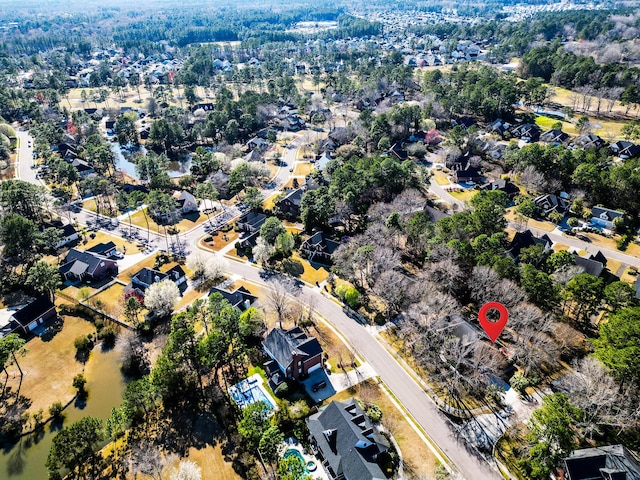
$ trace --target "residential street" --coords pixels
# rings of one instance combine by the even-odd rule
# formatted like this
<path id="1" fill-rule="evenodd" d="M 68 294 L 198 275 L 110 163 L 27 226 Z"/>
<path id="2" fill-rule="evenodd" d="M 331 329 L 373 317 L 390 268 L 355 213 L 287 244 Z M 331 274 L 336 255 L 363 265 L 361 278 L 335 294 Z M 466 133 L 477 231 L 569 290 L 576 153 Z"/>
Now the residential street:
<path id="1" fill-rule="evenodd" d="M 338 304 L 321 294 L 319 288 L 311 288 L 304 286 L 304 292 L 314 296 L 316 310 L 336 328 L 351 343 L 354 348 L 377 373 L 381 379 L 427 434 L 467 479 L 498 479 L 502 477 L 483 460 L 478 458 L 463 442 L 455 437 L 453 430 L 433 402 L 422 389 L 365 327 L 347 316 Z M 247 263 L 230 262 L 230 271 L 256 283 L 265 284 L 257 268 Z"/>
<path id="2" fill-rule="evenodd" d="M 552 232 L 548 232 L 534 227 L 528 226 L 527 228 L 536 236 L 540 237 L 546 234 L 555 243 L 559 243 L 574 247 L 580 250 L 584 250 L 594 255 L 597 251 L 600 251 L 608 258 L 619 261 L 625 264 L 640 267 L 640 258 L 626 254 L 617 250 L 609 249 L 588 243 L 574 237 L 565 235 L 559 232 L 557 229 Z M 509 224 L 509 228 L 516 228 L 517 224 Z"/>
<path id="3" fill-rule="evenodd" d="M 19 140 L 19 147 L 17 150 L 17 175 L 19 179 L 38 185 L 40 185 L 39 181 L 36 178 L 36 170 L 31 167 L 34 165 L 33 158 L 33 150 L 32 146 L 29 146 L 29 142 L 32 141 L 28 131 L 17 129 L 16 133 Z"/>
<path id="4" fill-rule="evenodd" d="M 502 479 L 495 467 L 479 456 L 456 434 L 456 430 L 438 409 L 433 401 L 367 328 L 348 316 L 338 303 L 324 295 L 319 287 L 301 286 L 306 296 L 313 296 L 315 310 L 332 324 L 376 373 L 434 443 L 448 458 L 450 462 L 466 479 Z M 272 189 L 264 194 L 271 194 L 277 191 L 287 182 L 290 175 L 289 169 L 295 166 L 296 151 L 307 142 L 310 134 L 305 134 L 292 141 L 283 158 L 287 165 L 278 170 L 272 183 Z M 20 178 L 31 183 L 38 184 L 32 164 L 32 149 L 28 146 L 29 138 L 27 131 L 19 131 L 20 145 L 17 170 Z M 254 265 L 247 262 L 229 261 L 229 273 L 260 285 L 269 286 L 269 281 L 261 270 Z M 538 236 L 546 233 L 554 241 L 593 252 L 598 248 L 573 237 L 567 237 L 555 232 L 550 233 L 529 227 Z M 187 232 L 182 232 L 179 237 L 186 254 L 195 249 L 199 240 L 204 234 L 204 223 Z M 464 204 L 453 197 L 441 187 L 432 181 L 430 190 L 444 200 L 464 210 Z M 606 256 L 640 268 L 640 259 L 618 252 L 601 249 Z M 79 224 L 93 223 L 97 219 L 97 214 L 84 210 L 72 214 Z M 166 242 L 163 235 L 151 233 L 151 244 L 160 249 L 164 248 Z M 478 422 L 478 435 L 484 435 L 482 422 Z M 108 233 L 120 235 L 120 227 Z M 494 437 L 496 432 L 488 432 L 489 436 Z M 147 234 L 145 229 L 139 229 L 141 233 Z M 223 255 L 219 252 L 211 255 Z"/>

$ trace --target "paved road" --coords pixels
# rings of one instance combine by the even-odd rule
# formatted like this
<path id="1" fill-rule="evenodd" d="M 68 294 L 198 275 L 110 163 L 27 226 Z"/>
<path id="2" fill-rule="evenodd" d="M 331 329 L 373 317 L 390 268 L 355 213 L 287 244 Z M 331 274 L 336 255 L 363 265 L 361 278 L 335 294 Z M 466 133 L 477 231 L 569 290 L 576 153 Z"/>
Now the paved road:
<path id="1" fill-rule="evenodd" d="M 635 266 L 640 268 L 640 258 L 626 254 L 617 250 L 608 249 L 588 242 L 583 241 L 575 237 L 565 235 L 558 231 L 548 232 L 544 230 L 530 226 L 526 227 L 535 235 L 539 237 L 547 234 L 554 243 L 561 243 L 594 254 L 600 251 L 608 258 L 619 261 L 625 264 Z M 510 223 L 508 227 L 516 229 L 521 228 L 519 224 Z"/>
<path id="2" fill-rule="evenodd" d="M 318 288 L 302 287 L 306 294 L 314 295 L 315 309 L 339 330 L 342 335 L 349 340 L 355 349 L 376 372 L 400 402 L 410 413 L 427 434 L 444 453 L 466 479 L 498 479 L 503 478 L 482 459 L 477 458 L 474 453 L 470 452 L 462 441 L 456 438 L 454 432 L 431 399 L 365 327 L 348 317 L 339 305 L 322 295 Z M 240 275 L 249 280 L 261 284 L 265 283 L 258 269 L 247 263 L 231 262 L 230 269 L 234 274 Z"/>
<path id="3" fill-rule="evenodd" d="M 33 158 L 33 148 L 28 144 L 33 141 L 28 132 L 24 130 L 16 130 L 17 136 L 20 142 L 19 147 L 17 150 L 17 175 L 19 179 L 38 185 L 40 185 L 39 181 L 36 178 L 36 171 L 31 167 L 34 165 Z"/>
<path id="4" fill-rule="evenodd" d="M 446 202 L 452 205 L 452 206 L 457 205 L 457 212 L 463 211 L 466 207 L 464 203 L 447 192 L 442 186 L 438 185 L 435 178 L 431 177 L 429 191 L 433 193 Z"/>
<path id="5" fill-rule="evenodd" d="M 336 327 L 339 332 L 352 343 L 353 347 L 374 370 L 421 427 L 450 460 L 453 465 L 466 479 L 497 479 L 502 478 L 494 468 L 468 448 L 464 442 L 456 436 L 453 429 L 431 399 L 423 390 L 365 327 L 348 317 L 339 305 L 321 294 L 320 289 L 303 286 L 302 289 L 309 295 L 313 295 L 316 310 Z M 233 261 L 229 267 L 230 272 L 262 285 L 269 284 L 261 276 L 261 272 L 254 265 Z M 21 149 L 19 171 L 21 178 L 36 183 L 35 172 L 30 168 L 32 158 L 27 146 L 28 140 L 25 132 L 20 132 L 21 141 L 26 146 Z M 277 172 L 274 183 L 277 188 L 289 178 L 288 169 L 294 165 L 295 153 L 306 140 L 304 135 L 291 142 L 295 145 L 284 154 L 288 165 Z M 186 245 L 188 249 L 194 249 L 199 238 L 204 234 L 203 224 L 183 234 L 179 237 Z M 577 239 L 565 237 L 554 233 L 549 235 L 554 240 L 580 248 L 593 250 L 593 246 Z M 640 265 L 640 260 L 621 253 L 602 249 L 605 254 L 629 264 Z M 460 208 L 465 207 L 463 203 L 454 198 L 433 182 L 432 191 L 449 202 L 458 204 Z M 96 218 L 95 214 L 83 211 L 75 214 L 80 224 Z M 162 235 L 152 234 L 153 243 L 160 248 L 166 243 Z M 547 233 L 531 228 L 536 235 Z"/>

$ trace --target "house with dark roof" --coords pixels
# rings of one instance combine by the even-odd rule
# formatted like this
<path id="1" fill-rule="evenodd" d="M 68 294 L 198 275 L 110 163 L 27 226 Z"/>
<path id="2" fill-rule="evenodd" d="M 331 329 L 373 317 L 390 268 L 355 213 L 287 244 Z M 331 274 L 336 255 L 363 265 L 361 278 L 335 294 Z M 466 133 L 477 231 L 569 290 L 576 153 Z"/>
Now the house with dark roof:
<path id="1" fill-rule="evenodd" d="M 563 459 L 564 467 L 564 475 L 566 480 L 640 480 L 640 457 L 622 445 L 609 445 L 600 447 L 588 448 L 575 451 L 569 456 Z"/>
<path id="2" fill-rule="evenodd" d="M 606 143 L 602 138 L 597 135 L 593 134 L 589 134 L 578 137 L 575 141 L 575 145 L 580 147 L 584 149 L 593 149 L 598 150 L 604 147 Z"/>
<path id="3" fill-rule="evenodd" d="M 103 242 L 99 243 L 92 247 L 86 250 L 86 251 L 104 256 L 108 258 L 114 257 L 117 252 L 116 244 L 112 241 L 108 242 Z"/>
<path id="4" fill-rule="evenodd" d="M 321 155 L 317 156 L 314 162 L 315 162 L 315 169 L 322 172 L 325 172 L 329 164 L 329 163 L 332 159 L 330 153 L 326 151 L 324 151 Z"/>
<path id="5" fill-rule="evenodd" d="M 70 164 L 75 168 L 78 173 L 80 177 L 84 178 L 95 172 L 94 168 L 86 161 L 79 158 L 75 158 Z M 68 151 L 67 154 L 68 156 Z"/>
<path id="6" fill-rule="evenodd" d="M 286 131 L 292 131 L 294 132 L 302 130 L 306 125 L 303 119 L 296 114 L 287 116 L 282 122 L 282 128 Z"/>
<path id="7" fill-rule="evenodd" d="M 559 129 L 553 129 L 543 133 L 540 137 L 541 142 L 552 144 L 556 146 L 563 144 L 569 139 L 569 135 L 561 130 Z"/>
<path id="8" fill-rule="evenodd" d="M 266 140 L 257 136 L 250 139 L 247 143 L 247 147 L 249 151 L 258 150 L 265 150 L 267 149 L 269 144 Z"/>
<path id="9" fill-rule="evenodd" d="M 520 192 L 518 187 L 510 181 L 502 179 L 498 179 L 491 182 L 484 183 L 478 187 L 480 190 L 489 191 L 499 190 L 504 192 L 511 200 Z"/>
<path id="10" fill-rule="evenodd" d="M 402 161 L 407 159 L 408 158 L 408 154 L 407 150 L 404 149 L 402 142 L 395 142 L 389 151 L 390 155 L 391 155 Z"/>
<path id="11" fill-rule="evenodd" d="M 60 241 L 56 244 L 54 248 L 57 249 L 72 243 L 78 240 L 79 236 L 78 232 L 74 226 L 70 224 L 63 224 L 63 221 L 57 220 L 46 224 L 42 227 L 47 228 L 56 228 L 60 232 L 61 236 Z"/>
<path id="12" fill-rule="evenodd" d="M 297 380 L 301 378 L 305 378 L 309 373 L 321 368 L 323 364 L 322 356 L 323 352 L 321 345 L 316 338 L 307 336 L 298 326 L 288 330 L 284 330 L 279 328 L 275 328 L 270 331 L 263 342 L 263 347 L 265 352 L 270 358 L 276 362 L 280 371 L 285 378 Z"/>
<path id="13" fill-rule="evenodd" d="M 286 193 L 286 195 L 276 202 L 276 205 L 280 211 L 284 214 L 288 214 L 293 216 L 297 216 L 300 214 L 300 210 L 301 202 L 304 191 L 298 188 L 299 189 L 293 189 Z"/>
<path id="14" fill-rule="evenodd" d="M 487 131 L 492 133 L 496 133 L 503 137 L 506 132 L 511 128 L 511 124 L 506 122 L 501 119 L 498 119 L 488 126 Z"/>
<path id="15" fill-rule="evenodd" d="M 267 216 L 265 214 L 252 211 L 248 211 L 241 216 L 237 221 L 236 224 L 239 229 L 245 232 L 252 233 L 259 232 L 262 225 L 266 220 Z"/>
<path id="16" fill-rule="evenodd" d="M 86 251 L 82 251 L 71 248 L 62 262 L 59 271 L 64 280 L 70 281 L 81 280 L 88 280 L 90 281 L 103 279 L 108 276 L 115 276 L 118 272 L 118 266 L 116 262 L 102 255 Z"/>
<path id="17" fill-rule="evenodd" d="M 547 234 L 539 238 L 534 236 L 530 230 L 526 230 L 523 232 L 517 232 L 510 244 L 509 248 L 506 253 L 510 257 L 517 261 L 522 249 L 528 248 L 539 244 L 545 252 L 552 247 L 553 243 Z"/>
<path id="18" fill-rule="evenodd" d="M 483 177 L 480 168 L 471 166 L 470 163 L 465 164 L 460 164 L 460 169 L 454 169 L 452 177 L 455 183 L 460 183 L 462 182 L 467 183 L 479 183 L 483 181 Z"/>
<path id="19" fill-rule="evenodd" d="M 138 191 L 147 194 L 149 193 L 149 189 L 146 187 L 142 185 L 133 184 L 129 183 L 125 183 L 120 187 L 125 193 L 130 194 L 135 191 Z"/>
<path id="20" fill-rule="evenodd" d="M 243 286 L 241 286 L 232 291 L 232 292 L 223 288 L 215 287 L 211 287 L 210 294 L 218 293 L 231 304 L 232 307 L 242 312 L 246 311 L 258 298 L 258 297 L 254 295 L 247 289 Z"/>
<path id="21" fill-rule="evenodd" d="M 598 251 L 599 255 L 592 255 L 589 257 L 582 257 L 574 252 L 575 263 L 578 267 L 582 268 L 584 272 L 598 278 L 601 276 L 606 266 L 606 258 Z"/>
<path id="22" fill-rule="evenodd" d="M 633 158 L 640 155 L 640 145 L 636 145 L 628 141 L 618 141 L 610 145 L 610 150 L 613 155 L 617 156 L 622 159 L 626 159 Z"/>
<path id="23" fill-rule="evenodd" d="M 166 272 L 162 272 L 158 270 L 146 267 L 143 268 L 133 275 L 130 282 L 124 289 L 125 296 L 135 295 L 141 302 L 144 298 L 146 289 L 155 283 L 168 279 L 174 282 L 178 288 L 181 294 L 186 290 L 187 284 L 186 274 L 180 265 L 176 265 Z"/>
<path id="24" fill-rule="evenodd" d="M 559 213 L 563 215 L 568 211 L 570 207 L 570 203 L 568 198 L 565 198 L 561 195 L 558 196 L 553 194 L 545 194 L 535 198 L 534 203 L 542 212 L 545 215 L 555 212 Z"/>
<path id="25" fill-rule="evenodd" d="M 310 434 L 311 449 L 318 459 L 331 480 L 383 480 L 387 478 L 382 470 L 381 466 L 388 461 L 388 444 L 386 440 L 377 430 L 369 418 L 360 407 L 354 398 L 343 402 L 333 401 L 317 413 L 312 415 L 305 420 Z"/>
<path id="26" fill-rule="evenodd" d="M 476 125 L 476 123 L 474 119 L 468 116 L 465 116 L 458 119 L 459 120 L 454 120 L 452 121 L 452 125 L 453 127 L 458 126 L 465 130 L 469 129 L 470 128 L 475 125 Z"/>
<path id="27" fill-rule="evenodd" d="M 56 317 L 57 313 L 54 305 L 49 297 L 43 295 L 30 302 L 12 315 L 9 324 L 9 333 L 17 333 L 23 336 L 26 336 L 35 329 L 49 320 Z"/>
<path id="28" fill-rule="evenodd" d="M 171 197 L 173 199 L 175 208 L 172 210 L 165 213 L 161 213 L 156 211 L 151 212 L 155 218 L 163 222 L 178 222 L 182 216 L 191 212 L 198 212 L 198 202 L 194 195 L 185 190 L 181 191 L 174 191 Z"/>
<path id="29" fill-rule="evenodd" d="M 511 133 L 515 137 L 520 139 L 528 143 L 534 142 L 538 140 L 540 136 L 540 129 L 534 124 L 522 124 L 512 129 Z"/>
<path id="30" fill-rule="evenodd" d="M 592 208 L 592 216 L 590 221 L 594 224 L 608 229 L 614 229 L 614 220 L 617 218 L 621 218 L 624 220 L 625 215 L 624 212 L 617 211 L 603 207 L 596 206 Z"/>
<path id="31" fill-rule="evenodd" d="M 340 244 L 339 242 L 330 238 L 324 232 L 316 232 L 308 239 L 303 242 L 300 249 L 310 261 L 325 263 L 330 263 L 333 254 Z"/>

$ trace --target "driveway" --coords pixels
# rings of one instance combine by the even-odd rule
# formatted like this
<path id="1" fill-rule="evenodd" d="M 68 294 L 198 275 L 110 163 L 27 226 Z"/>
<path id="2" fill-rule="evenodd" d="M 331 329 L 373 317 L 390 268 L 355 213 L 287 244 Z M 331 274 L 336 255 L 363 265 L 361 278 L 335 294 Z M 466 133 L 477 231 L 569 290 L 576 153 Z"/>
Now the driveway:
<path id="1" fill-rule="evenodd" d="M 304 386 L 308 394 L 315 403 L 319 403 L 329 398 L 335 394 L 345 390 L 366 380 L 377 376 L 375 371 L 369 364 L 365 363 L 358 367 L 347 372 L 333 373 L 329 374 L 323 369 L 317 370 L 311 373 L 307 379 L 301 382 Z M 326 382 L 326 386 L 314 392 L 312 387 L 323 381 Z"/>
<path id="2" fill-rule="evenodd" d="M 438 408 L 433 401 L 396 360 L 377 340 L 366 327 L 349 318 L 343 311 L 342 307 L 330 299 L 320 294 L 318 290 L 303 286 L 306 295 L 314 297 L 316 311 L 326 319 L 346 338 L 365 361 L 371 367 L 432 441 L 444 454 L 452 465 L 468 480 L 477 479 L 489 480 L 502 478 L 498 472 L 493 459 L 486 460 L 468 444 L 454 426 Z M 245 279 L 268 288 L 269 284 L 261 278 L 259 269 L 249 264 L 232 261 L 229 265 L 230 272 L 241 276 Z"/>

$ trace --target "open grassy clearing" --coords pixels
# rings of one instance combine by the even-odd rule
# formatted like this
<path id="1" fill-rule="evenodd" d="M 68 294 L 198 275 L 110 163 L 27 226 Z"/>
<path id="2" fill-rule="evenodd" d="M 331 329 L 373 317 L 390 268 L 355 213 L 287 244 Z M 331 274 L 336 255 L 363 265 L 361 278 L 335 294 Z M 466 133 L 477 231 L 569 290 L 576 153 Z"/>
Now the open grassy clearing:
<path id="1" fill-rule="evenodd" d="M 196 300 L 200 298 L 208 292 L 204 291 L 197 290 L 193 288 L 189 288 L 184 294 L 177 302 L 175 308 L 176 311 L 180 310 L 189 306 Z"/>
<path id="2" fill-rule="evenodd" d="M 515 213 L 515 207 L 511 207 L 507 209 L 505 218 L 506 218 L 508 222 L 519 223 L 536 228 L 549 232 L 553 231 L 557 226 L 551 222 L 545 221 L 540 221 L 521 216 Z"/>
<path id="3" fill-rule="evenodd" d="M 300 163 L 296 164 L 295 169 L 293 173 L 294 176 L 298 176 L 305 177 L 310 174 L 313 170 L 314 168 L 312 164 L 310 163 Z"/>
<path id="4" fill-rule="evenodd" d="M 123 93 L 122 97 L 111 92 L 105 102 L 94 102 L 93 97 L 90 93 L 91 89 L 95 93 L 99 89 L 81 88 L 69 89 L 67 96 L 61 98 L 59 105 L 72 111 L 88 108 L 99 108 L 116 109 L 122 107 L 130 107 L 135 109 L 145 107 L 147 100 L 153 96 L 144 86 L 140 86 L 139 90 L 140 96 L 136 89 L 127 87 L 123 89 Z M 182 88 L 173 87 L 167 95 L 167 101 L 169 105 L 176 106 L 186 106 Z M 84 90 L 87 96 L 87 102 L 82 102 L 82 91 Z M 180 102 L 179 97 L 184 99 Z"/>
<path id="5" fill-rule="evenodd" d="M 72 299 L 76 302 L 84 301 L 94 294 L 99 289 L 94 286 L 86 285 L 81 283 L 76 285 L 63 286 L 59 291 L 64 297 L 68 297 L 68 299 Z"/>
<path id="6" fill-rule="evenodd" d="M 451 183 L 449 179 L 448 176 L 441 171 L 436 170 L 432 170 L 434 180 L 435 180 L 437 184 L 443 186 L 452 184 Z"/>
<path id="7" fill-rule="evenodd" d="M 311 334 L 316 337 L 321 344 L 328 357 L 328 362 L 331 372 L 338 373 L 342 371 L 348 371 L 352 370 L 354 363 L 357 367 L 359 363 L 352 352 L 346 344 L 333 332 L 329 326 L 322 322 L 317 321 L 311 330 Z"/>
<path id="8" fill-rule="evenodd" d="M 211 235 L 212 240 L 206 243 L 212 250 L 218 251 L 224 248 L 228 245 L 236 242 L 239 237 L 239 232 L 234 232 L 236 231 L 232 230 L 228 232 L 215 232 L 212 234 L 208 234 L 203 237 L 206 238 Z"/>
<path id="9" fill-rule="evenodd" d="M 290 274 L 302 280 L 311 284 L 321 283 L 328 277 L 329 273 L 324 267 L 317 264 L 313 265 L 308 261 L 302 258 L 295 252 L 289 259 L 286 259 L 282 262 L 284 270 Z"/>
<path id="10" fill-rule="evenodd" d="M 605 248 L 616 251 L 617 249 L 617 239 L 620 237 L 609 238 L 598 234 L 592 233 L 580 232 L 580 235 L 585 237 L 589 239 L 589 245 Z M 623 253 L 640 258 L 640 246 L 634 242 L 629 244 L 627 249 Z"/>
<path id="11" fill-rule="evenodd" d="M 562 129 L 565 133 L 573 135 L 577 135 L 578 131 L 576 127 L 573 123 L 569 122 L 563 121 L 542 115 L 538 115 L 536 118 L 535 123 L 545 131 L 552 129 L 552 126 L 558 122 L 562 123 Z"/>
<path id="12" fill-rule="evenodd" d="M 219 442 L 214 445 L 209 444 L 202 448 L 191 447 L 188 451 L 185 459 L 193 461 L 201 468 L 202 476 L 202 480 L 239 480 L 242 478 L 235 471 L 231 462 L 225 460 L 226 454 L 222 452 L 223 446 Z"/>
<path id="13" fill-rule="evenodd" d="M 6 168 L 0 169 L 0 180 L 5 180 L 15 178 L 16 174 L 17 154 L 15 153 L 10 153 L 9 159 L 6 165 Z"/>
<path id="14" fill-rule="evenodd" d="M 478 193 L 478 190 L 472 189 L 466 189 L 460 192 L 451 192 L 451 195 L 457 199 L 461 201 L 466 202 L 470 200 Z"/>
<path id="15" fill-rule="evenodd" d="M 27 353 L 24 357 L 19 357 L 18 361 L 24 373 L 20 393 L 31 401 L 28 411 L 35 412 L 42 409 L 46 412 L 49 406 L 56 401 L 61 401 L 65 405 L 75 394 L 75 390 L 72 386 L 72 378 L 83 370 L 83 365 L 75 359 L 76 350 L 73 343 L 75 339 L 95 331 L 94 325 L 83 319 L 72 316 L 63 316 L 63 328 L 47 342 L 36 336 L 26 343 Z M 8 388 L 17 389 L 20 379 L 19 370 L 13 365 L 8 368 L 9 374 Z"/>
<path id="16" fill-rule="evenodd" d="M 387 394 L 378 386 L 374 380 L 368 380 L 347 390 L 334 395 L 330 400 L 344 401 L 354 396 L 368 403 L 374 403 L 378 405 L 382 412 L 381 422 L 390 430 L 399 446 L 401 451 L 404 463 L 405 475 L 410 478 L 433 478 L 434 472 L 439 463 L 434 455 L 428 447 L 405 418 L 402 413 L 393 403 Z"/>
<path id="17" fill-rule="evenodd" d="M 124 286 L 118 282 L 113 284 L 88 299 L 87 303 L 115 318 L 124 319 L 123 315 L 124 311 Z"/>
<path id="18" fill-rule="evenodd" d="M 266 210 L 271 210 L 273 209 L 275 205 L 275 200 L 281 195 L 279 194 L 273 194 L 265 199 L 263 202 L 263 208 Z"/>
<path id="19" fill-rule="evenodd" d="M 147 220 L 150 231 L 162 234 L 165 234 L 165 226 L 157 224 L 148 213 L 148 210 L 146 213 L 140 210 L 131 215 L 130 220 L 128 216 L 122 219 L 122 223 L 126 225 L 133 225 L 141 228 L 145 230 L 147 229 Z M 192 213 L 185 214 L 180 221 L 172 225 L 167 225 L 168 230 L 172 227 L 176 228 L 179 232 L 185 232 L 206 221 L 207 221 L 207 216 L 198 212 L 190 212 Z"/>

